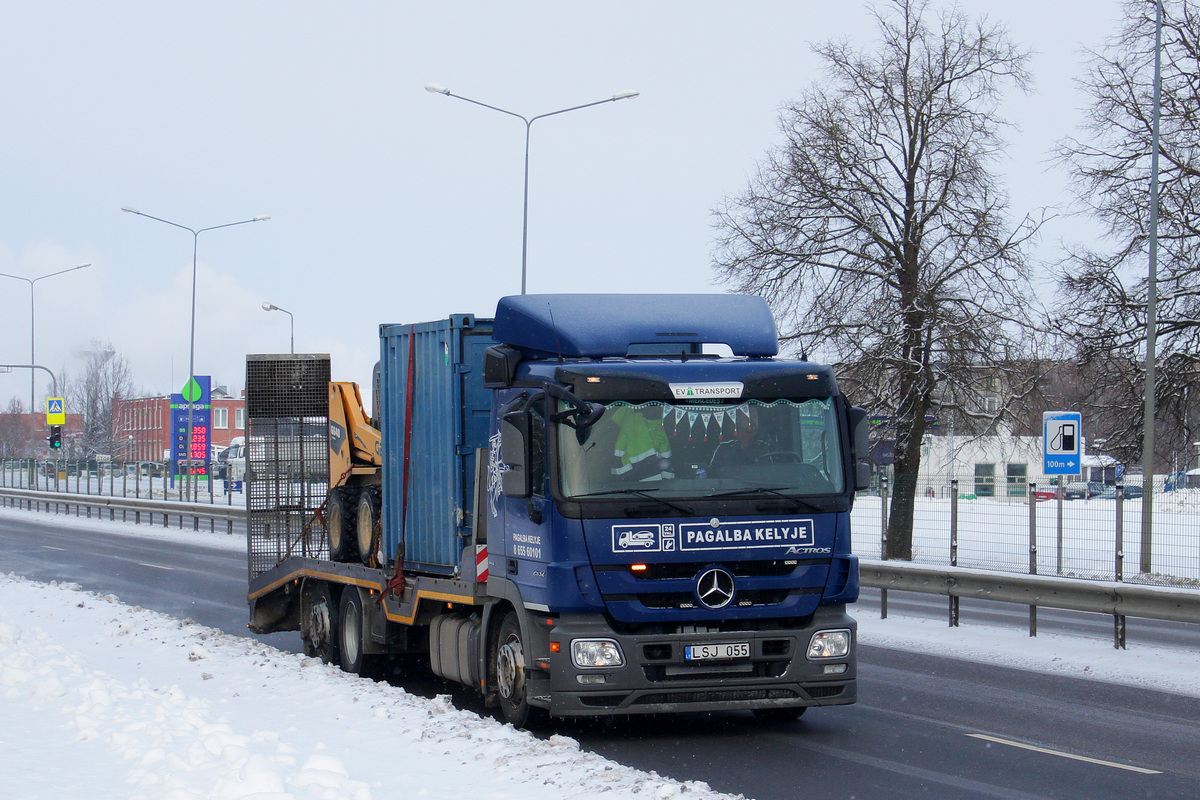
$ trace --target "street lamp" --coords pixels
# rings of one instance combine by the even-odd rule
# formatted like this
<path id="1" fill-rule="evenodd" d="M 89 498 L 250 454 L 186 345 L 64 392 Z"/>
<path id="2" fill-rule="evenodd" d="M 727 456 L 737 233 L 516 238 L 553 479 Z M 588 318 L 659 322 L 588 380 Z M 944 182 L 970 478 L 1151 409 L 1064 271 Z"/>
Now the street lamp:
<path id="1" fill-rule="evenodd" d="M 228 227 L 269 220 L 270 216 L 258 216 L 245 220 L 196 229 L 142 212 L 134 208 L 125 206 L 122 211 L 151 219 L 192 233 L 194 238 L 192 282 L 189 356 L 189 374 L 188 385 L 195 379 L 194 361 L 195 347 L 196 284 L 197 267 L 198 237 L 200 233 Z M 188 399 L 188 418 L 187 422 L 188 440 L 186 444 L 186 463 L 190 490 L 193 497 L 197 495 L 192 478 L 192 462 L 193 402 Z"/>
<path id="2" fill-rule="evenodd" d="M 281 311 L 289 316 L 291 330 L 290 351 L 294 355 L 294 318 L 291 312 L 268 302 L 264 302 L 262 305 L 263 311 Z"/>
<path id="3" fill-rule="evenodd" d="M 1161 62 L 1162 0 L 1156 0 L 1156 17 L 1152 112 L 1150 201 L 1145 374 L 1143 430 L 1143 498 L 1140 545 L 1140 572 L 1149 573 L 1152 568 L 1152 534 L 1155 458 L 1155 424 L 1156 406 L 1155 387 L 1157 316 L 1157 270 L 1159 183 L 1159 144 L 1161 105 Z"/>
<path id="4" fill-rule="evenodd" d="M 30 290 L 30 322 L 31 326 L 30 343 L 31 350 L 30 365 L 36 365 L 35 342 L 35 315 L 34 286 L 38 281 L 92 266 L 90 262 L 30 279 L 22 276 L 0 273 L 1 276 L 23 281 L 29 284 Z M 30 413 L 30 457 L 33 458 L 35 454 L 36 425 L 35 420 L 35 371 L 31 366 Z"/>
<path id="5" fill-rule="evenodd" d="M 525 148 L 524 189 L 522 244 L 521 295 L 526 294 L 527 225 L 528 217 L 530 131 L 533 122 L 539 119 L 610 102 L 638 97 L 640 93 L 636 91 L 623 91 L 604 99 L 538 115 L 528 118 L 520 114 L 452 93 L 449 89 L 433 83 L 425 85 L 426 91 L 455 98 L 521 119 L 526 124 Z"/>

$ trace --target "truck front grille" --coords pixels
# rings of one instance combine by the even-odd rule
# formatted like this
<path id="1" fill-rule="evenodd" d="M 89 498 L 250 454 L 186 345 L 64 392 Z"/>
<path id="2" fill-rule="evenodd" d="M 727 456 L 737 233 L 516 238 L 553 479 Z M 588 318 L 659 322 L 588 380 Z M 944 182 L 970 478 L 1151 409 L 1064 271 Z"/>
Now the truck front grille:
<path id="1" fill-rule="evenodd" d="M 782 603 L 792 594 L 820 594 L 821 587 L 808 589 L 795 589 L 743 590 L 738 592 L 730 607 L 740 608 L 772 606 Z M 654 609 L 677 609 L 688 610 L 700 607 L 694 594 L 690 592 L 646 593 L 630 596 L 611 596 L 610 600 L 636 600 L 646 607 Z"/>

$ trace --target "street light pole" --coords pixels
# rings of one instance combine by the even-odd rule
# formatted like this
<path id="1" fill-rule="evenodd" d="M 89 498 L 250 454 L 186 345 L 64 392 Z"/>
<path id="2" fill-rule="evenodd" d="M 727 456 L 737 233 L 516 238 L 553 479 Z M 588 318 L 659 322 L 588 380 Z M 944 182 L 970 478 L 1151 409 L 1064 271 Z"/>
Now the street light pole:
<path id="1" fill-rule="evenodd" d="M 151 219 L 193 233 L 193 256 L 189 358 L 189 378 L 186 387 L 194 381 L 195 375 L 194 361 L 195 347 L 196 294 L 197 274 L 198 238 L 200 233 L 249 223 L 269 220 L 270 216 L 258 216 L 245 220 L 196 229 L 142 212 L 134 208 L 125 206 L 122 211 Z M 189 495 L 197 496 L 192 470 L 193 401 L 186 398 L 188 406 L 186 455 L 186 461 Z"/>
<path id="2" fill-rule="evenodd" d="M 528 216 L 530 132 L 533 122 L 540 119 L 611 102 L 638 97 L 640 93 L 636 91 L 623 91 L 604 99 L 538 115 L 528 118 L 520 114 L 452 93 L 449 89 L 436 84 L 426 84 L 425 89 L 430 92 L 451 97 L 521 119 L 526 125 L 524 176 L 522 239 L 521 295 L 526 294 L 527 276 L 527 230 Z"/>
<path id="3" fill-rule="evenodd" d="M 1161 104 L 1161 54 L 1162 0 L 1156 0 L 1156 30 L 1152 111 L 1150 203 L 1149 236 L 1149 258 L 1147 292 L 1147 316 L 1143 435 L 1143 497 L 1140 546 L 1140 572 L 1149 573 L 1152 567 L 1152 534 L 1155 458 L 1155 418 L 1156 414 L 1155 375 L 1157 313 L 1157 270 L 1159 179 L 1159 143 Z"/>
<path id="4" fill-rule="evenodd" d="M 279 311 L 289 315 L 291 336 L 290 341 L 290 352 L 294 355 L 294 318 L 291 312 L 268 302 L 264 302 L 262 305 L 263 311 Z"/>
<path id="5" fill-rule="evenodd" d="M 1 276 L 23 281 L 29 284 L 30 290 L 30 323 L 31 327 L 30 342 L 31 352 L 30 365 L 37 365 L 35 346 L 35 296 L 34 288 L 36 283 L 41 280 L 92 266 L 90 262 L 30 279 L 22 276 L 0 273 Z M 34 459 L 35 453 L 36 424 L 35 419 L 35 370 L 31 368 L 30 407 L 30 457 Z"/>

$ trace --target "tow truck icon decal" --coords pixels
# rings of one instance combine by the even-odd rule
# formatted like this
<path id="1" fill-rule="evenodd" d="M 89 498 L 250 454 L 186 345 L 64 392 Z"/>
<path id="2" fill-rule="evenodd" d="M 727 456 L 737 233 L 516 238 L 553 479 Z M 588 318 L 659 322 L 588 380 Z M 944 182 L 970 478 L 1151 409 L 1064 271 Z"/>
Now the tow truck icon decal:
<path id="1" fill-rule="evenodd" d="M 629 525 L 612 526 L 612 549 L 614 553 L 632 553 L 669 552 L 675 550 L 675 525 L 645 524 Z"/>

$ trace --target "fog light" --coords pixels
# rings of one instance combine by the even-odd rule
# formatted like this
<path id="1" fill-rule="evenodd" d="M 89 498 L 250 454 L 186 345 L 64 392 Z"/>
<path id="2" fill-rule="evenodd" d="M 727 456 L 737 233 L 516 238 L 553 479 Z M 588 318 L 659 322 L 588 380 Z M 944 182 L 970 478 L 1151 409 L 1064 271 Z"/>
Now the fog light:
<path id="1" fill-rule="evenodd" d="M 819 631 L 812 636 L 807 653 L 807 658 L 813 660 L 845 657 L 849 652 L 852 633 L 848 630 L 833 630 Z"/>
<path id="2" fill-rule="evenodd" d="M 602 674 L 581 674 L 576 676 L 578 683 L 585 685 L 605 684 L 606 680 L 606 676 Z"/>
<path id="3" fill-rule="evenodd" d="M 603 668 L 622 667 L 624 663 L 623 655 L 618 643 L 610 639 L 578 639 L 571 642 L 572 659 L 576 666 L 582 668 Z"/>
<path id="4" fill-rule="evenodd" d="M 840 663 L 838 664 L 829 664 L 823 665 L 822 674 L 841 674 L 846 672 L 848 665 L 844 663 Z"/>

